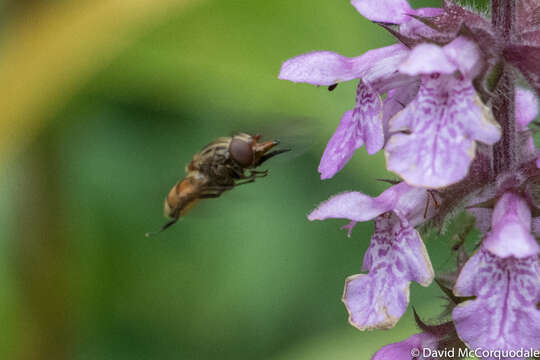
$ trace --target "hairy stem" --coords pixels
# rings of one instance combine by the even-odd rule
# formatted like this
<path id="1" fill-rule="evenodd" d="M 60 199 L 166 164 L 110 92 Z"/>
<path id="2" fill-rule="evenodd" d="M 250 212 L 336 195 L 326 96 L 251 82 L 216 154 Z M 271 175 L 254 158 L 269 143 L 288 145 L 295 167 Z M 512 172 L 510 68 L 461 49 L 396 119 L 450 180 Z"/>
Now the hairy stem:
<path id="1" fill-rule="evenodd" d="M 503 73 L 497 85 L 492 103 L 493 113 L 502 128 L 502 138 L 494 147 L 493 154 L 495 175 L 497 174 L 517 168 L 519 161 L 519 151 L 518 136 L 516 127 L 514 106 L 515 86 L 514 74 L 509 66 L 505 65 L 503 69 Z M 492 0 L 492 24 L 504 45 L 510 43 L 513 37 L 513 31 L 516 11 L 515 0 Z"/>

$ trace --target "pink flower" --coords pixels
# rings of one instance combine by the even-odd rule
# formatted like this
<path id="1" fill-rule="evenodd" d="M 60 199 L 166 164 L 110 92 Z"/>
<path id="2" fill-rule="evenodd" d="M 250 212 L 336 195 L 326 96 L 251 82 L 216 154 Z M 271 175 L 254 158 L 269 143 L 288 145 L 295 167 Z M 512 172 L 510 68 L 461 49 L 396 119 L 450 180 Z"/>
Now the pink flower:
<path id="1" fill-rule="evenodd" d="M 512 192 L 507 192 L 499 199 L 493 212 L 491 230 L 483 241 L 482 246 L 468 261 L 460 272 L 453 292 L 458 296 L 476 296 L 476 300 L 470 300 L 462 303 L 453 310 L 453 320 L 460 338 L 471 348 L 477 348 L 497 350 L 513 350 L 537 348 L 540 343 L 540 310 L 536 307 L 540 300 L 540 265 L 538 259 L 540 247 L 531 233 L 531 212 L 527 203 L 523 198 Z"/>
<path id="2" fill-rule="evenodd" d="M 432 44 L 421 44 L 410 50 L 401 44 L 370 51 L 356 58 L 348 58 L 326 51 L 309 53 L 286 61 L 282 66 L 279 78 L 299 82 L 305 82 L 317 85 L 330 85 L 354 79 L 360 79 L 356 94 L 356 104 L 353 110 L 345 113 L 335 133 L 330 140 L 321 159 L 319 170 L 322 179 L 330 178 L 344 167 L 356 149 L 365 144 L 369 154 L 373 154 L 385 147 L 388 169 L 397 173 L 410 185 L 437 188 L 452 184 L 464 178 L 475 155 L 475 140 L 491 145 L 499 140 L 501 133 L 489 110 L 476 94 L 472 81 L 478 75 L 483 61 L 480 50 L 472 41 L 461 36 L 442 47 Z M 405 14 L 413 14 L 406 1 L 388 1 L 377 3 L 366 1 L 355 1 L 354 5 L 369 18 L 381 20 L 380 6 L 384 7 L 391 3 L 396 6 L 388 15 L 388 20 L 405 25 L 413 22 L 422 24 Z M 383 104 L 380 96 L 386 93 L 390 94 Z M 439 11 L 427 11 L 421 12 L 435 14 Z"/>
<path id="3" fill-rule="evenodd" d="M 373 198 L 358 192 L 344 193 L 333 197 L 320 205 L 308 216 L 309 220 L 323 220 L 329 218 L 343 218 L 351 220 L 349 232 L 355 222 L 375 219 L 375 229 L 370 245 L 364 256 L 363 270 L 369 273 L 350 276 L 346 281 L 343 299 L 349 313 L 349 320 L 352 325 L 360 329 L 390 328 L 394 326 L 405 311 L 409 301 L 409 283 L 414 280 L 424 286 L 430 285 L 434 275 L 433 269 L 423 242 L 414 227 L 425 221 L 426 203 L 431 195 L 425 189 L 413 188 L 404 183 L 400 183 L 389 188 L 378 197 Z M 434 210 L 428 209 L 427 217 L 432 215 Z"/>

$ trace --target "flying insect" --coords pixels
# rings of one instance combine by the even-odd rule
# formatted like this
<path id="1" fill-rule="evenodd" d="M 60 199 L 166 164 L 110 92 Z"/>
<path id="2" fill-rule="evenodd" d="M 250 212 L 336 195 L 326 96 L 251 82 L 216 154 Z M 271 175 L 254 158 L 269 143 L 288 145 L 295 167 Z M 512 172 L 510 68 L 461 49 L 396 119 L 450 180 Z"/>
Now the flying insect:
<path id="1" fill-rule="evenodd" d="M 231 137 L 221 137 L 203 147 L 199 153 L 195 154 L 192 160 L 185 168 L 186 176 L 174 185 L 165 199 L 164 206 L 164 216 L 170 219 L 159 231 L 152 233 L 146 233 L 147 237 L 165 230 L 175 223 L 182 217 L 186 215 L 191 208 L 201 200 L 220 197 L 223 193 L 238 186 L 254 182 L 258 178 L 268 176 L 268 170 L 254 170 L 269 159 L 290 150 L 289 148 L 269 151 L 279 144 L 279 140 L 261 141 L 262 135 L 252 135 L 245 133 L 239 133 Z"/>

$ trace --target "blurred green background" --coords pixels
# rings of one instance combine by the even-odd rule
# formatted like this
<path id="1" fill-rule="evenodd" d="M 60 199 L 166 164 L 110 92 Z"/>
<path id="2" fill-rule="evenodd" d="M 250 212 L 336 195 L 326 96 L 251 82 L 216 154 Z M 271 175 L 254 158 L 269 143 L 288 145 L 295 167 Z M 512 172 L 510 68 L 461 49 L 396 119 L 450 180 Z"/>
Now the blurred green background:
<path id="1" fill-rule="evenodd" d="M 277 80 L 282 61 L 310 50 L 327 49 L 351 56 L 394 42 L 386 33 L 360 16 L 348 1 L 300 0 L 247 1 L 151 0 L 35 1 L 1 1 L 0 34 L 0 156 L 1 161 L 0 212 L 0 359 L 366 359 L 385 344 L 403 339 L 416 332 L 411 309 L 391 331 L 361 332 L 348 325 L 346 311 L 340 300 L 345 277 L 359 272 L 373 224 L 358 224 L 350 240 L 339 228 L 347 222 L 342 220 L 310 223 L 305 216 L 319 202 L 336 193 L 353 189 L 376 195 L 388 186 L 374 179 L 394 176 L 385 172 L 382 153 L 369 158 L 362 148 L 339 175 L 322 183 L 317 172 L 318 161 L 343 112 L 353 107 L 355 82 L 342 84 L 330 93 L 327 89 Z M 143 235 L 162 226 L 162 200 L 182 174 L 184 166 L 205 143 L 238 130 L 255 131 L 292 140 L 299 150 L 268 163 L 271 176 L 202 203 L 178 224 L 154 239 Z M 433 285 L 427 289 L 411 284 L 411 303 L 427 321 L 441 311 L 440 291 Z M 450 263 L 449 245 L 439 236 L 425 239 L 436 271 Z M 413 6 L 439 6 L 439 1 L 415 1 Z"/>

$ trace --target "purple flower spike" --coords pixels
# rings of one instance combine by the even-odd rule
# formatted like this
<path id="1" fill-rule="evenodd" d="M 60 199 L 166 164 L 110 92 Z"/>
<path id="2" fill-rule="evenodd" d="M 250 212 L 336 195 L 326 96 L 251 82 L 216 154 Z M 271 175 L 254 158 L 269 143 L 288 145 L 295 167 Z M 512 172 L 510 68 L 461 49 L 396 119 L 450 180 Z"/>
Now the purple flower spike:
<path id="1" fill-rule="evenodd" d="M 416 321 L 422 332 L 403 341 L 385 346 L 373 356 L 374 360 L 451 357 L 452 353 L 422 353 L 421 349 L 444 350 L 481 350 L 484 358 L 500 357 L 485 354 L 488 350 L 508 351 L 540 349 L 540 148 L 535 146 L 533 136 L 540 107 L 540 0 L 490 1 L 490 16 L 458 5 L 455 0 L 444 0 L 441 8 L 413 9 L 408 0 L 350 0 L 357 11 L 390 33 L 399 43 L 351 59 L 329 52 L 316 52 L 291 59 L 283 64 L 279 78 L 334 88 L 338 82 L 359 79 L 354 109 L 345 113 L 323 154 L 319 167 L 322 179 L 330 178 L 343 168 L 359 147 L 365 145 L 368 153 L 373 154 L 384 148 L 387 169 L 399 175 L 398 183 L 374 198 L 359 192 L 348 192 L 331 197 L 308 215 L 310 221 L 337 217 L 350 220 L 343 228 L 349 237 L 357 222 L 374 220 L 374 231 L 362 265 L 362 273 L 347 278 L 342 299 L 349 314 L 349 322 L 359 330 L 388 329 L 395 325 L 408 307 L 410 282 L 428 286 L 434 278 L 434 271 L 417 227 L 432 218 L 427 227 L 453 230 L 451 248 L 456 258 L 454 269 L 438 274 L 438 284 L 448 301 L 443 317 L 452 311 L 452 321 L 445 322 L 444 327 L 426 324 L 415 314 Z M 466 249 L 475 226 L 482 234 L 482 240 L 472 257 Z M 532 91 L 519 88 L 520 78 L 527 80 Z M 475 216 L 476 222 L 467 216 L 458 216 L 464 209 Z"/>
<path id="2" fill-rule="evenodd" d="M 371 243 L 364 257 L 363 270 L 370 273 L 351 276 L 346 281 L 343 299 L 349 313 L 349 320 L 352 325 L 362 330 L 393 327 L 405 311 L 409 300 L 409 285 L 412 280 L 426 286 L 430 284 L 434 276 L 433 269 L 424 245 L 418 233 L 413 226 L 420 224 L 433 214 L 432 208 L 426 214 L 426 202 L 431 195 L 424 189 L 410 187 L 405 183 L 400 183 L 389 188 L 378 197 L 373 198 L 358 192 L 345 193 L 333 197 L 322 204 L 308 216 L 309 220 L 323 220 L 329 218 L 345 218 L 352 221 L 345 228 L 349 230 L 349 235 L 355 222 L 375 219 L 375 231 L 371 239 Z"/>
<path id="3" fill-rule="evenodd" d="M 491 145 L 499 140 L 501 133 L 499 125 L 494 121 L 490 110 L 481 102 L 472 85 L 472 77 L 477 73 L 479 53 L 474 43 L 462 38 L 458 38 L 443 48 L 430 44 L 422 44 L 414 49 L 407 60 L 401 65 L 400 70 L 410 75 L 422 75 L 422 81 L 417 97 L 401 112 L 390 121 L 390 133 L 394 134 L 390 139 L 386 147 L 387 168 L 397 173 L 410 185 L 432 188 L 438 188 L 450 185 L 461 180 L 467 175 L 470 164 L 475 156 L 475 140 Z M 460 74 L 454 75 L 457 70 Z"/>
<path id="4" fill-rule="evenodd" d="M 407 339 L 399 342 L 390 344 L 383 347 L 375 353 L 371 360 L 411 360 L 413 354 L 417 353 L 419 356 L 415 359 L 425 359 L 421 356 L 422 352 L 422 349 L 428 349 L 433 350 L 437 349 L 438 341 L 439 341 L 438 337 L 428 333 L 419 333 L 413 335 Z"/>
<path id="5" fill-rule="evenodd" d="M 536 308 L 540 300 L 540 265 L 538 261 L 539 246 L 531 235 L 531 213 L 525 200 L 517 195 L 507 192 L 499 199 L 492 215 L 492 229 L 484 241 L 482 247 L 465 265 L 461 271 L 454 288 L 454 293 L 458 296 L 476 296 L 476 300 L 469 300 L 457 306 L 453 312 L 453 318 L 459 337 L 471 348 L 477 348 L 497 350 L 513 350 L 537 348 L 540 343 L 540 310 Z"/>

